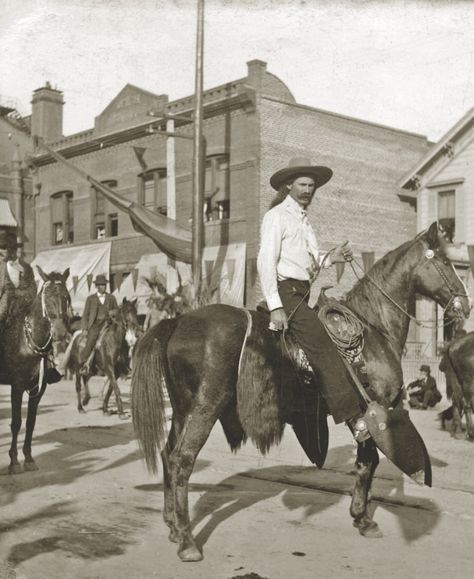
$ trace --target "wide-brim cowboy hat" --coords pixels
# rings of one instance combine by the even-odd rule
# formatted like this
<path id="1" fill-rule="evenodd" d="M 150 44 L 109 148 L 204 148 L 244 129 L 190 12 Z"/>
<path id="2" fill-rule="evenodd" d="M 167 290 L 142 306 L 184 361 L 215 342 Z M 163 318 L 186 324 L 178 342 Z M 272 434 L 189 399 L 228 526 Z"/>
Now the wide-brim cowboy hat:
<path id="1" fill-rule="evenodd" d="M 428 373 L 432 372 L 430 366 L 426 365 L 421 365 L 420 367 L 420 371 Z"/>
<path id="2" fill-rule="evenodd" d="M 18 242 L 17 238 L 15 234 L 4 230 L 0 230 L 0 249 L 15 249 L 23 246 L 24 243 Z"/>
<path id="3" fill-rule="evenodd" d="M 290 159 L 288 166 L 278 171 L 271 176 L 270 183 L 273 188 L 278 191 L 283 184 L 300 176 L 309 176 L 313 178 L 315 182 L 316 188 L 320 187 L 328 182 L 331 178 L 333 174 L 332 170 L 326 166 L 312 165 L 308 158 L 298 158 Z"/>
<path id="4" fill-rule="evenodd" d="M 108 281 L 105 276 L 106 275 L 100 274 L 98 274 L 95 279 L 94 282 L 95 285 L 107 285 Z"/>

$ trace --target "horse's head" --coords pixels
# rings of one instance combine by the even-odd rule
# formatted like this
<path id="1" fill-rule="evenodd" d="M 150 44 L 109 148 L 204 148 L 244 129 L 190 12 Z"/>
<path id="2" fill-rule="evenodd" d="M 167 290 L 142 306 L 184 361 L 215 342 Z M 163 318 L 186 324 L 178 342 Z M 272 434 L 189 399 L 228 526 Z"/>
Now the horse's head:
<path id="1" fill-rule="evenodd" d="M 124 298 L 119 308 L 120 315 L 126 332 L 125 338 L 129 346 L 134 346 L 138 339 L 138 337 L 141 332 L 141 327 L 138 319 L 137 308 L 137 299 L 132 300 L 130 301 Z"/>
<path id="2" fill-rule="evenodd" d="M 417 239 L 422 242 L 424 249 L 421 263 L 416 267 L 414 280 L 416 291 L 425 296 L 433 299 L 444 308 L 447 316 L 452 319 L 456 318 L 469 317 L 471 306 L 471 300 L 464 284 L 458 275 L 448 256 L 448 244 L 443 230 L 435 221 L 428 230 L 418 235 Z"/>
<path id="3" fill-rule="evenodd" d="M 38 272 L 44 283 L 39 294 L 41 301 L 42 314 L 50 323 L 53 342 L 59 342 L 65 339 L 68 334 L 69 321 L 71 310 L 71 300 L 70 295 L 66 287 L 66 281 L 69 275 L 69 267 L 63 273 L 53 272 L 47 274 L 37 265 Z"/>

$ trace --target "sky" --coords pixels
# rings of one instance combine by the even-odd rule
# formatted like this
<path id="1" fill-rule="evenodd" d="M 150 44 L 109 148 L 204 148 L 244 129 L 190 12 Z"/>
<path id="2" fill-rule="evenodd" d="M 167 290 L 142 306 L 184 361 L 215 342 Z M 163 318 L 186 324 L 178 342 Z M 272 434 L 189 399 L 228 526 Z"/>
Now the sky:
<path id="1" fill-rule="evenodd" d="M 450 129 L 474 104 L 474 0 L 205 0 L 205 25 L 204 86 L 208 88 L 246 76 L 246 61 L 258 59 L 268 62 L 268 71 L 276 75 L 288 86 L 299 103 L 422 134 L 435 141 Z M 0 95 L 14 99 L 20 112 L 29 115 L 32 91 L 48 81 L 65 94 L 64 133 L 69 134 L 93 127 L 95 118 L 128 82 L 158 94 L 168 94 L 171 100 L 191 95 L 194 89 L 196 18 L 196 0 L 2 0 L 0 21 Z"/>

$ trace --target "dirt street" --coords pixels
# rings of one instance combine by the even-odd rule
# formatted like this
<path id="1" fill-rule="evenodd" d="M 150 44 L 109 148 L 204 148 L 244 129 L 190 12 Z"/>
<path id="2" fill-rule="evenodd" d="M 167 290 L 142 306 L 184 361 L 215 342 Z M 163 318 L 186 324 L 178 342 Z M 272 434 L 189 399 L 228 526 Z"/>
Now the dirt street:
<path id="1" fill-rule="evenodd" d="M 382 458 L 373 489 L 373 504 L 376 519 L 385 535 L 380 539 L 365 539 L 354 529 L 348 512 L 355 450 L 346 427 L 331 425 L 330 451 L 324 471 L 310 465 L 289 427 L 282 445 L 263 458 L 250 443 L 236 455 L 231 454 L 217 425 L 201 454 L 192 478 L 190 497 L 195 535 L 205 551 L 203 563 L 182 564 L 176 556 L 176 546 L 167 540 L 167 529 L 162 520 L 163 495 L 161 479 L 148 476 L 133 437 L 131 420 L 121 421 L 117 415 L 103 416 L 100 406 L 101 379 L 92 382 L 92 397 L 87 414 L 77 414 L 73 384 L 65 381 L 49 387 L 42 401 L 34 442 L 34 455 L 41 470 L 13 476 L 7 474 L 9 443 L 9 386 L 0 386 L 0 578 L 52 579 L 139 578 L 245 579 L 354 578 L 446 577 L 471 578 L 474 566 L 474 445 L 439 430 L 435 411 L 413 411 L 413 418 L 425 440 L 432 459 L 434 488 L 419 487 Z M 121 383 L 127 408 L 129 404 L 129 383 Z"/>

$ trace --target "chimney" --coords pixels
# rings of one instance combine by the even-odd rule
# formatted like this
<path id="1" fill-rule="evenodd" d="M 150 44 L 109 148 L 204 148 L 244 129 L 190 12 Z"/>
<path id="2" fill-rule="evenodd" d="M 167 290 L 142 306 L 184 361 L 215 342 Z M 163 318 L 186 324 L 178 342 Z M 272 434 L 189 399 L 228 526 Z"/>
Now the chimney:
<path id="1" fill-rule="evenodd" d="M 267 64 L 266 62 L 256 59 L 247 62 L 248 72 L 247 77 L 249 85 L 253 86 L 256 90 L 260 90 L 261 88 L 263 78 L 266 72 Z"/>
<path id="2" fill-rule="evenodd" d="M 33 136 L 37 136 L 42 138 L 47 142 L 55 141 L 63 137 L 63 92 L 52 88 L 49 82 L 46 82 L 45 86 L 35 90 L 31 101 L 32 107 L 31 130 Z"/>

